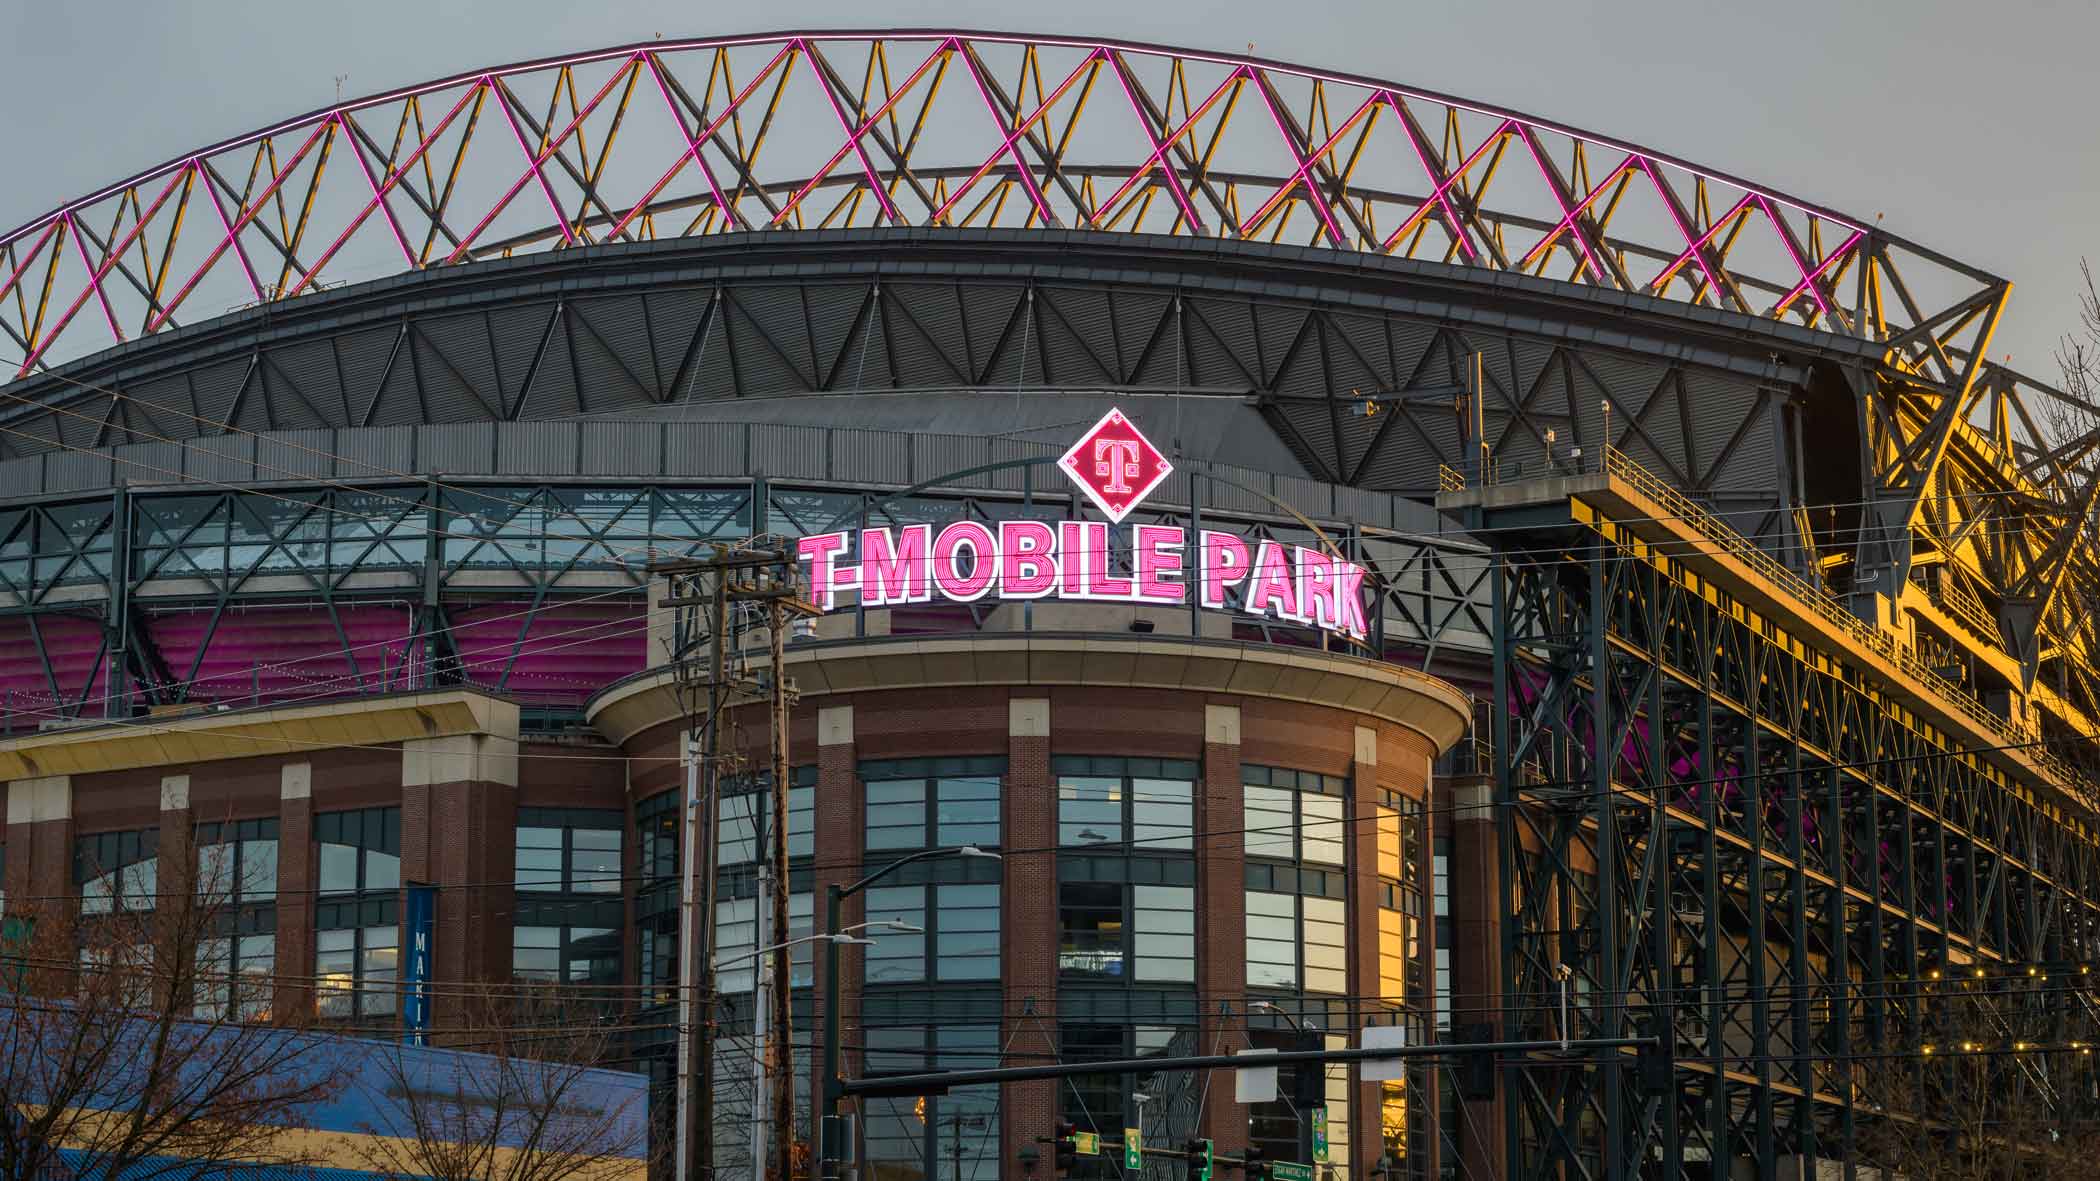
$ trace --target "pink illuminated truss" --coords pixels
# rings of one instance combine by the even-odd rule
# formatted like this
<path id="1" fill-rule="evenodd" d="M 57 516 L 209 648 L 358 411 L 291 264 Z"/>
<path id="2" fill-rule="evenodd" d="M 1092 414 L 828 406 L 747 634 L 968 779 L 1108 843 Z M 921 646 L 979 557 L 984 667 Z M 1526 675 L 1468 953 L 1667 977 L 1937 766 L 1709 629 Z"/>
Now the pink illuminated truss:
<path id="1" fill-rule="evenodd" d="M 1986 369 L 1972 340 L 1978 300 L 2003 301 L 2006 283 L 1829 210 L 1675 158 L 1545 120 L 1400 85 L 1245 57 L 1090 39 L 915 30 L 666 40 L 480 70 L 343 103 L 203 148 L 67 203 L 0 238 L 0 358 L 16 375 L 184 323 L 402 271 L 602 244 L 717 234 L 881 227 L 1062 229 L 1255 239 L 1514 272 L 1874 340 L 1923 378 L 1966 392 Z"/>

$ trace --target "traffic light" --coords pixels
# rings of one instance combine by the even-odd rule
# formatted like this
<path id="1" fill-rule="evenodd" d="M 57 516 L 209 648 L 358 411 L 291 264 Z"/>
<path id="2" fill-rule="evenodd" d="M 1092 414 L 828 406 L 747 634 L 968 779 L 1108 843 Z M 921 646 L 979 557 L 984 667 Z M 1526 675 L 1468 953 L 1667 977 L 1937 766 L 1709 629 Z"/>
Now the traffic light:
<path id="1" fill-rule="evenodd" d="M 1075 1167 L 1078 1159 L 1076 1138 L 1078 1131 L 1076 1123 L 1062 1120 L 1055 1125 L 1055 1137 L 1053 1151 L 1053 1161 L 1055 1170 L 1061 1173 L 1069 1171 Z"/>
<path id="2" fill-rule="evenodd" d="M 1669 1095 L 1675 1091 L 1674 1058 L 1674 1042 L 1670 1031 L 1652 1025 L 1642 1029 L 1640 1033 L 1654 1039 L 1652 1043 L 1640 1046 L 1637 1052 L 1636 1081 L 1637 1090 L 1643 1095 Z"/>
<path id="3" fill-rule="evenodd" d="M 1461 1098 L 1469 1100 L 1485 1100 L 1494 1098 L 1496 1090 L 1496 1062 L 1493 1053 L 1479 1051 L 1457 1053 L 1457 1089 Z M 1451 1040 L 1455 1043 L 1483 1044 L 1493 1041 L 1494 1032 L 1492 1026 L 1484 1024 L 1462 1024 L 1454 1027 Z"/>
<path id="4" fill-rule="evenodd" d="M 1211 1181 L 1214 1163 L 1213 1140 L 1198 1138 L 1189 1140 L 1185 1145 L 1183 1150 L 1188 1162 L 1188 1181 Z"/>
<path id="5" fill-rule="evenodd" d="M 1269 1174 L 1269 1166 L 1263 1149 L 1256 1145 L 1250 1143 L 1243 1153 L 1243 1181 L 1267 1181 Z"/>
<path id="6" fill-rule="evenodd" d="M 1293 1104 L 1302 1113 L 1312 1108 L 1324 1106 L 1327 1102 L 1325 1069 L 1323 1064 L 1315 1062 L 1300 1062 L 1293 1069 Z M 1296 1049 L 1306 1052 L 1318 1052 L 1324 1049 L 1323 1036 L 1316 1030 L 1299 1031 L 1296 1041 Z"/>

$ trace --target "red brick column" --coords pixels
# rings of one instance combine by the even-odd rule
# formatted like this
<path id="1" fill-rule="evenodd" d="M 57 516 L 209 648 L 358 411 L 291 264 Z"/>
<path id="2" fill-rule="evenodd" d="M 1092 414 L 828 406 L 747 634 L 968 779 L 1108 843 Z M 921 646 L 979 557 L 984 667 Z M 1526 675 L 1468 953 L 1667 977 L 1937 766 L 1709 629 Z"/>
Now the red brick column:
<path id="1" fill-rule="evenodd" d="M 311 763 L 284 764 L 280 778 L 277 926 L 275 945 L 276 984 L 272 1009 L 282 1020 L 291 1021 L 313 1016 L 314 1000 L 310 980 L 314 972 L 314 949 L 316 869 L 314 863 L 312 780 Z"/>
<path id="2" fill-rule="evenodd" d="M 194 830 L 190 798 L 190 775 L 166 775 L 160 781 L 160 815 L 158 823 L 157 866 L 157 892 L 165 898 L 172 898 L 194 890 L 195 872 Z"/>
<path id="3" fill-rule="evenodd" d="M 1002 927 L 1003 1032 L 1016 1062 L 1053 1060 L 1058 1051 L 1055 1036 L 1058 951 L 1056 857 L 1051 851 L 1057 845 L 1056 792 L 1049 770 L 1051 716 L 1048 698 L 1016 697 L 1009 702 L 1009 763 L 1004 788 Z M 1017 1161 L 1024 1148 L 1033 1148 L 1043 1157 L 1033 1174 L 1040 1179 L 1054 1175 L 1049 1150 L 1035 1140 L 1052 1135 L 1059 1108 L 1058 1084 L 1051 1080 L 1007 1084 L 1002 1087 L 1002 1148 L 999 1176 L 1021 1176 Z M 1032 1002 L 1033 1019 L 1022 1016 Z"/>
<path id="4" fill-rule="evenodd" d="M 1378 858 L 1381 835 L 1389 842 L 1397 837 L 1397 816 L 1382 807 L 1378 733 L 1373 727 L 1359 725 L 1354 728 L 1354 751 L 1351 772 L 1352 794 L 1347 815 L 1346 847 L 1349 933 L 1349 993 L 1364 1000 L 1352 1024 L 1359 1029 L 1391 999 L 1380 971 L 1381 936 Z M 1352 1088 L 1348 1117 L 1351 1148 L 1349 1164 L 1353 1176 L 1368 1176 L 1383 1151 L 1381 1082 L 1360 1082 Z"/>
<path id="5" fill-rule="evenodd" d="M 72 962 L 73 885 L 71 877 L 73 847 L 72 784 L 68 775 L 13 781 L 7 785 L 7 829 L 6 904 L 9 914 L 37 916 L 33 947 L 37 959 Z M 36 995 L 67 996 L 73 988 L 73 972 L 53 961 L 46 969 L 28 972 L 26 989 Z"/>
<path id="6" fill-rule="evenodd" d="M 1453 937 L 1450 992 L 1448 1002 L 1454 1037 L 1461 1035 L 1466 1025 L 1485 1024 L 1491 1037 L 1503 1036 L 1499 1006 L 1502 972 L 1499 953 L 1503 899 L 1492 781 L 1475 775 L 1440 784 L 1438 795 L 1452 803 L 1448 817 L 1437 817 L 1452 839 L 1448 867 L 1449 907 Z M 1497 1131 L 1503 1127 L 1503 1110 L 1500 1096 L 1494 1099 L 1465 1101 L 1458 1123 L 1459 1175 L 1502 1176 L 1504 1145 Z"/>
<path id="7" fill-rule="evenodd" d="M 850 885 L 860 874 L 864 808 L 857 770 L 853 708 L 850 704 L 820 708 L 817 727 L 817 779 L 813 817 L 818 840 L 812 891 L 814 930 L 822 932 L 829 887 Z M 855 1047 L 865 1039 L 858 1037 L 863 959 L 859 946 L 840 947 L 841 1072 L 849 1077 L 862 1073 Z M 812 1013 L 818 1051 L 813 1057 L 811 1111 L 822 1116 L 822 1040 L 826 1023 L 825 1000 L 829 986 L 825 976 L 826 949 L 820 943 L 814 956 L 815 984 Z M 840 921 L 843 927 L 862 921 L 863 899 L 858 895 L 843 900 Z M 820 1126 L 811 1135 L 822 1136 Z"/>
<path id="8" fill-rule="evenodd" d="M 1246 993 L 1245 876 L 1244 824 L 1241 778 L 1241 711 L 1237 705 L 1206 705 L 1202 776 L 1197 802 L 1197 984 L 1201 1054 L 1246 1048 L 1244 1002 Z M 1202 1135 L 1214 1141 L 1215 1154 L 1237 1158 L 1247 1146 L 1248 1111 L 1233 1100 L 1229 1075 L 1215 1076 L 1200 1122 Z"/>
<path id="9" fill-rule="evenodd" d="M 54 915 L 66 912 L 62 902 L 72 896 L 72 787 L 69 775 L 12 781 L 7 786 L 7 859 L 5 888 L 8 912 L 23 915 L 33 909 Z"/>
<path id="10" fill-rule="evenodd" d="M 431 977 L 434 995 L 430 1020 L 434 1026 L 461 1025 L 469 1019 L 467 996 L 457 985 L 508 980 L 512 928 L 518 751 L 515 737 L 472 734 L 405 742 L 402 749 L 402 826 L 403 880 L 437 886 Z"/>

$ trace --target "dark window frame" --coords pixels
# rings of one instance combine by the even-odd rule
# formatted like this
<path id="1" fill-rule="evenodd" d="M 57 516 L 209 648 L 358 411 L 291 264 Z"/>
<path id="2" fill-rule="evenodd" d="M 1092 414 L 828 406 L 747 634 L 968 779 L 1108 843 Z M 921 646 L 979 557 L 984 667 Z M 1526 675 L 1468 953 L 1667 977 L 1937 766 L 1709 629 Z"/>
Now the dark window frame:
<path id="1" fill-rule="evenodd" d="M 626 826 L 624 814 L 617 809 L 546 808 L 518 807 L 513 840 L 514 857 L 513 888 L 522 894 L 540 895 L 617 896 L 625 884 Z M 522 832 L 527 829 L 556 830 L 560 833 L 558 883 L 525 885 L 517 880 L 521 872 L 516 855 L 528 847 L 521 843 Z M 594 877 L 581 881 L 574 872 L 578 832 L 611 832 L 615 839 L 615 866 L 612 878 Z"/>
<path id="2" fill-rule="evenodd" d="M 867 813 L 860 845 L 867 861 L 873 862 L 919 850 L 969 844 L 993 850 L 1002 845 L 1008 759 L 1004 756 L 954 756 L 950 757 L 863 761 L 856 769 Z M 989 780 L 992 785 L 993 814 L 990 839 L 949 839 L 943 831 L 944 822 L 940 814 L 942 784 Z M 877 804 L 869 798 L 869 790 L 877 785 L 916 781 L 921 784 L 917 824 L 876 825 L 873 811 Z M 873 845 L 868 841 L 878 833 L 905 833 L 917 826 L 919 839 L 914 843 Z M 984 820 L 954 821 L 959 826 L 983 827 Z"/>
<path id="3" fill-rule="evenodd" d="M 1203 781 L 1199 763 L 1194 760 L 1109 756 L 1053 755 L 1050 761 L 1050 778 L 1056 801 L 1058 844 L 1061 849 L 1126 848 L 1136 854 L 1193 856 L 1196 831 L 1196 803 Z M 1137 834 L 1137 791 L 1134 783 L 1139 780 L 1186 782 L 1189 786 L 1187 844 L 1173 844 L 1150 838 L 1140 843 Z M 1119 779 L 1119 812 L 1116 832 L 1098 840 L 1066 840 L 1066 825 L 1089 822 L 1066 819 L 1064 785 L 1066 779 Z"/>

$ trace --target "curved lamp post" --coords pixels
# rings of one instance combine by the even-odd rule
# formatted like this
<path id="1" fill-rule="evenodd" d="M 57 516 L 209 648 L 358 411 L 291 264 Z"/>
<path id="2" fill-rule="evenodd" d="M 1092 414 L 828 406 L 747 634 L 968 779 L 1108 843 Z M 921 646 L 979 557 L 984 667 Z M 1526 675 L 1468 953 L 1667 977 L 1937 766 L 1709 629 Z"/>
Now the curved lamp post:
<path id="1" fill-rule="evenodd" d="M 838 937 L 841 906 L 845 897 L 858 893 L 907 864 L 942 857 L 956 857 L 1000 860 L 1002 855 L 970 845 L 925 850 L 899 858 L 847 885 L 832 884 L 827 887 L 824 929 L 816 938 L 825 942 L 824 1015 L 825 1020 L 823 1055 L 819 1079 L 819 1145 L 826 1129 L 834 1127 L 842 1095 L 840 1084 L 840 959 L 838 948 L 844 940 Z M 896 929 L 909 924 L 881 923 L 862 923 L 855 929 L 879 925 Z M 836 1150 L 823 1153 L 827 1160 L 836 1161 Z"/>

